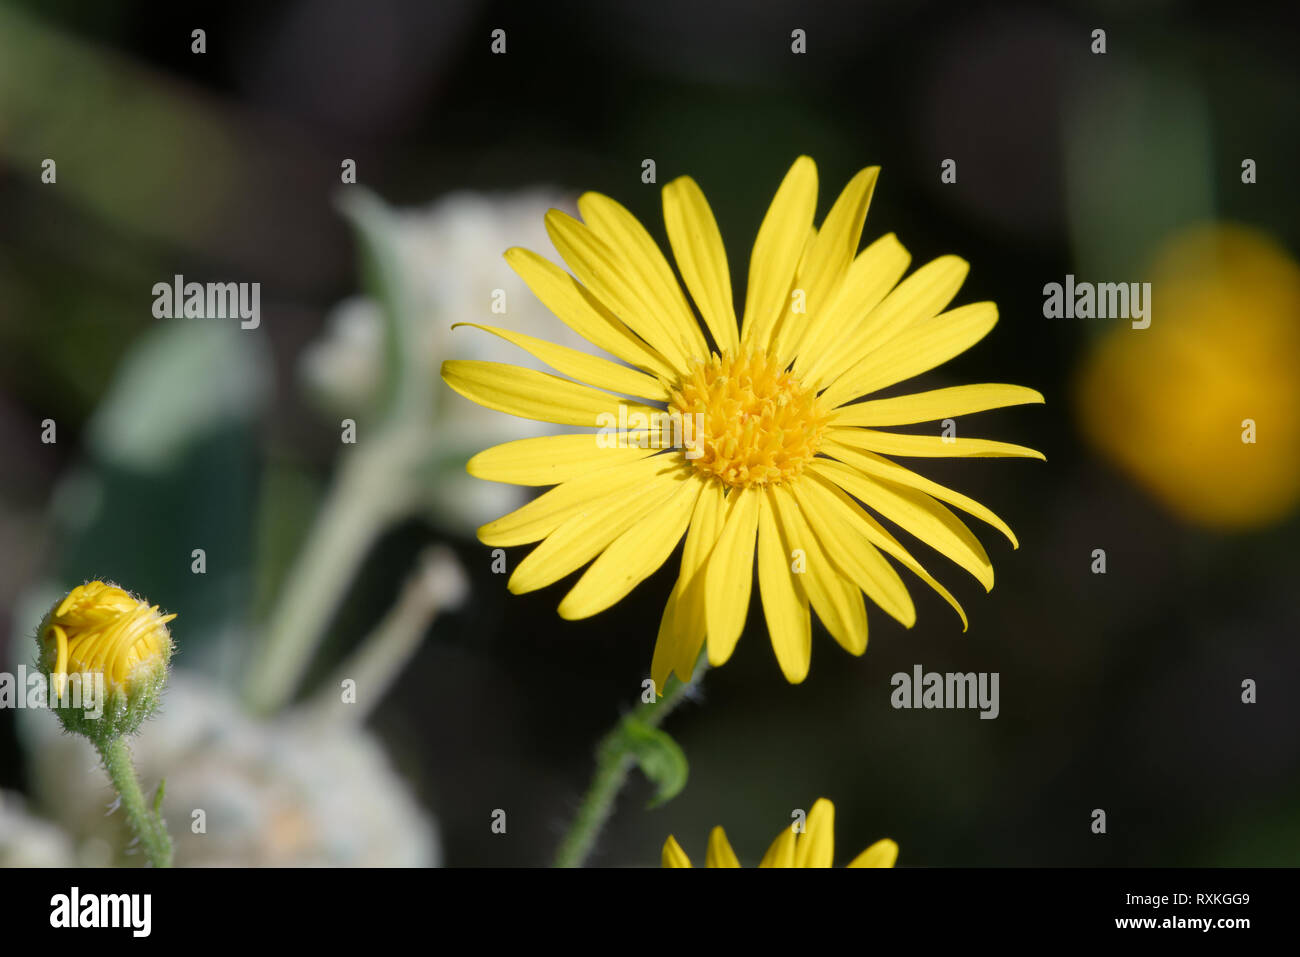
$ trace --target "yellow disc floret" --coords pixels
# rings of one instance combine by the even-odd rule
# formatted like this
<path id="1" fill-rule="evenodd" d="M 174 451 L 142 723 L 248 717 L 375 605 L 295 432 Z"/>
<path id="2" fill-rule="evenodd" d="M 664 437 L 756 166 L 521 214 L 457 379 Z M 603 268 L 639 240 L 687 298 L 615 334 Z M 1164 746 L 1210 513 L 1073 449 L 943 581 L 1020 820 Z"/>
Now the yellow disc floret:
<path id="1" fill-rule="evenodd" d="M 714 354 L 708 361 L 698 363 L 671 394 L 670 409 L 699 423 L 702 455 L 690 460 L 697 469 L 733 487 L 761 486 L 783 482 L 796 477 L 816 454 L 828 417 L 820 408 L 816 393 L 804 389 L 796 378 L 777 361 L 762 352 L 746 351 L 736 356 Z"/>

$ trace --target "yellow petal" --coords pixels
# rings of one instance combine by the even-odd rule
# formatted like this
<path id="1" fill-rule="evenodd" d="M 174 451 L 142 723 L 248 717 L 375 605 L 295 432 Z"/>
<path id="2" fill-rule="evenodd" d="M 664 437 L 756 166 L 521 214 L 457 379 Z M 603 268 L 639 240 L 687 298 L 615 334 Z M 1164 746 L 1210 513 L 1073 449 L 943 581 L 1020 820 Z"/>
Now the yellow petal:
<path id="1" fill-rule="evenodd" d="M 733 652 L 745 623 L 752 587 L 755 539 L 761 493 L 753 489 L 733 488 L 727 497 L 727 514 L 722 531 L 710 556 L 705 575 L 705 605 L 708 648 L 710 662 L 714 667 L 725 663 Z"/>
<path id="2" fill-rule="evenodd" d="M 819 535 L 814 532 L 789 488 L 780 485 L 771 489 L 770 493 L 784 537 L 791 547 L 804 552 L 804 572 L 795 574 L 812 607 L 828 631 L 843 648 L 856 655 L 862 654 L 867 644 L 867 619 L 861 591 L 858 586 L 846 578 L 836 563 L 831 560 Z"/>
<path id="3" fill-rule="evenodd" d="M 740 864 L 737 857 L 729 843 L 722 826 L 715 826 L 710 835 L 707 853 L 707 868 L 739 868 Z"/>
<path id="4" fill-rule="evenodd" d="M 578 199 L 578 206 L 583 219 L 621 258 L 628 269 L 628 278 L 639 297 L 656 309 L 675 333 L 693 348 L 700 358 L 707 358 L 709 352 L 705 339 L 674 274 L 658 245 L 634 215 L 612 198 L 593 192 L 587 192 Z"/>
<path id="5" fill-rule="evenodd" d="M 452 329 L 467 326 L 490 333 L 514 344 L 547 364 L 561 374 L 598 388 L 661 401 L 668 400 L 668 390 L 661 381 L 638 371 L 583 352 L 530 336 L 504 329 L 466 322 L 452 324 Z"/>
<path id="6" fill-rule="evenodd" d="M 915 324 L 934 317 L 952 301 L 969 271 L 969 264 L 958 256 L 946 255 L 926 264 L 902 281 L 838 346 L 810 382 L 818 387 L 839 377 L 852 366 L 871 357 L 876 351 Z"/>
<path id="7" fill-rule="evenodd" d="M 694 510 L 686 537 L 678 580 L 666 604 L 653 655 L 651 675 L 660 694 L 669 675 L 674 671 L 682 681 L 690 680 L 706 635 L 705 596 L 705 567 L 724 526 L 727 507 L 723 484 L 717 480 L 705 483 Z"/>
<path id="8" fill-rule="evenodd" d="M 69 645 L 66 632 L 61 625 L 52 625 L 51 629 L 56 641 L 56 659 L 52 674 L 55 680 L 56 699 L 62 700 L 65 695 L 69 654 Z M 70 601 L 74 590 L 61 604 L 57 615 L 62 615 Z"/>
<path id="9" fill-rule="evenodd" d="M 484 480 L 529 486 L 554 485 L 585 474 L 651 456 L 660 451 L 656 448 L 636 448 L 636 443 L 650 440 L 649 432 L 630 432 L 625 435 L 629 448 L 609 447 L 616 439 L 592 433 L 543 436 L 513 441 L 491 447 L 471 457 L 466 467 L 469 474 Z"/>
<path id="10" fill-rule="evenodd" d="M 699 478 L 692 477 L 679 485 L 668 500 L 656 508 L 653 517 L 633 525 L 617 538 L 594 561 L 559 605 L 559 613 L 562 618 L 573 620 L 589 617 L 615 604 L 666 561 L 686 531 L 696 502 L 704 484 Z"/>
<path id="11" fill-rule="evenodd" d="M 786 175 L 759 229 L 750 260 L 742 334 L 742 344 L 753 348 L 767 350 L 774 327 L 783 311 L 787 308 L 794 277 L 815 212 L 817 193 L 817 175 L 815 165 L 808 156 L 800 156 Z"/>
<path id="12" fill-rule="evenodd" d="M 677 645 L 683 638 L 685 630 L 679 627 L 678 620 L 679 613 L 678 602 L 682 584 L 683 573 L 679 570 L 679 576 L 665 603 L 658 630 L 652 656 L 651 677 L 655 684 L 657 693 L 663 695 L 664 686 L 673 669 L 678 654 Z"/>
<path id="13" fill-rule="evenodd" d="M 546 214 L 545 223 L 552 242 L 574 273 L 601 302 L 630 329 L 666 358 L 677 369 L 686 369 L 691 352 L 687 344 L 690 338 L 683 330 L 676 329 L 641 293 L 642 287 L 618 254 L 590 228 L 559 210 L 553 209 Z"/>
<path id="14" fill-rule="evenodd" d="M 483 544 L 494 547 L 519 545 L 540 540 L 597 499 L 610 494 L 628 494 L 631 489 L 651 481 L 664 467 L 666 457 L 652 457 L 592 471 L 566 481 L 503 517 L 478 528 L 478 537 Z"/>
<path id="15" fill-rule="evenodd" d="M 841 443 L 887 455 L 936 458 L 957 457 L 1021 457 L 1045 460 L 1045 456 L 1037 450 L 1014 444 L 991 440 L 955 437 L 945 439 L 942 435 L 915 435 L 864 429 L 830 429 L 826 435 Z"/>
<path id="16" fill-rule="evenodd" d="M 872 543 L 868 531 L 844 514 L 833 495 L 817 481 L 794 482 L 792 491 L 803 515 L 835 566 L 880 607 L 906 627 L 913 627 L 916 617 L 915 608 L 907 588 L 895 570 Z M 866 644 L 865 630 L 861 640 L 861 648 L 842 643 L 852 653 L 861 654 Z"/>
<path id="17" fill-rule="evenodd" d="M 590 561 L 618 537 L 663 505 L 684 482 L 694 479 L 694 470 L 682 467 L 679 463 L 665 461 L 660 471 L 637 494 L 632 502 L 621 492 L 606 495 L 590 503 L 565 521 L 519 563 L 507 584 L 512 594 L 522 594 L 554 583 Z"/>
<path id="18" fill-rule="evenodd" d="M 829 306 L 832 297 L 857 253 L 863 226 L 880 169 L 879 167 L 867 167 L 858 172 L 843 189 L 818 231 L 816 243 L 802 271 L 801 279 L 805 284 L 810 309 L 823 309 Z"/>
<path id="19" fill-rule="evenodd" d="M 941 596 L 957 613 L 965 631 L 968 627 L 968 621 L 963 609 L 953 596 L 873 517 L 832 480 L 818 473 L 816 467 L 810 467 L 808 474 L 810 481 L 799 487 L 803 490 L 828 493 L 822 501 L 830 510 L 829 515 L 847 530 L 862 536 L 875 548 L 897 560 L 920 578 Z"/>
<path id="20" fill-rule="evenodd" d="M 663 411 L 641 403 L 629 402 L 617 396 L 546 373 L 507 364 L 474 360 L 446 360 L 442 366 L 442 378 L 454 391 L 484 407 L 529 419 L 593 428 L 617 422 L 621 405 L 628 409 L 628 414 L 639 413 L 649 416 Z"/>
<path id="21" fill-rule="evenodd" d="M 830 415 L 830 424 L 837 426 L 890 426 L 932 421 L 1016 405 L 1045 402 L 1043 395 L 1032 389 L 1015 385 L 984 383 L 943 388 L 885 399 L 871 400 L 839 407 Z"/>
<path id="22" fill-rule="evenodd" d="M 797 839 L 794 866 L 800 868 L 830 868 L 833 864 L 834 840 L 834 808 L 832 802 L 824 798 L 819 798 L 809 813 L 805 825 L 805 832 Z"/>
<path id="23" fill-rule="evenodd" d="M 680 595 L 682 586 L 680 576 L 665 604 L 656 638 L 651 665 L 651 678 L 654 683 L 657 695 L 663 695 L 667 681 L 676 668 L 679 659 L 683 657 L 683 645 L 692 640 L 693 634 L 682 622 L 681 600 Z M 700 644 L 695 647 L 696 655 L 703 644 L 704 636 L 701 628 L 698 634 Z M 689 674 L 682 680 L 690 680 Z M 693 658 L 691 669 L 693 673 Z"/>
<path id="24" fill-rule="evenodd" d="M 674 837 L 670 835 L 663 846 L 662 855 L 662 868 L 692 868 L 691 862 Z"/>
<path id="25" fill-rule="evenodd" d="M 899 526 L 968 571 L 989 591 L 993 586 L 993 567 L 983 547 L 966 526 L 944 506 L 929 496 L 914 490 L 881 482 L 838 462 L 819 460 L 816 466 L 819 473 L 830 478 L 844 489 Z M 825 450 L 830 455 L 836 454 L 835 446 L 829 442 Z"/>
<path id="26" fill-rule="evenodd" d="M 797 284 L 804 291 L 807 314 L 802 323 L 787 323 L 778 338 L 776 354 L 787 361 L 792 358 L 806 332 L 811 326 L 811 318 L 828 311 L 858 249 L 863 226 L 880 167 L 869 167 L 858 172 L 844 188 L 818 231 L 814 242 L 800 266 Z"/>
<path id="27" fill-rule="evenodd" d="M 988 523 L 1003 533 L 1014 547 L 1018 549 L 1018 541 L 1009 526 L 997 515 L 979 502 L 924 477 L 908 469 L 869 451 L 845 448 L 853 444 L 850 438 L 845 436 L 845 430 L 832 430 L 826 434 L 829 438 L 842 444 L 834 454 L 840 460 L 864 473 L 889 482 L 917 490 L 962 510 Z"/>
<path id="28" fill-rule="evenodd" d="M 891 839 L 882 839 L 869 847 L 856 857 L 847 867 L 856 868 L 894 868 L 899 851 L 899 846 Z"/>
<path id="29" fill-rule="evenodd" d="M 819 617 L 831 635 L 848 653 L 858 656 L 864 654 L 868 640 L 868 623 L 863 593 L 857 585 L 839 574 L 832 575 L 827 571 L 821 571 L 819 584 L 826 597 L 815 598 L 815 607 Z"/>
<path id="30" fill-rule="evenodd" d="M 714 340 L 722 351 L 735 354 L 738 350 L 739 339 L 729 267 L 721 234 L 704 194 L 692 178 L 683 176 L 668 184 L 663 191 L 663 207 L 666 229 L 679 271 Z"/>
<path id="31" fill-rule="evenodd" d="M 634 334 L 580 283 L 561 268 L 538 254 L 516 246 L 505 253 L 505 259 L 544 305 L 572 330 L 608 353 L 641 369 L 670 380 L 677 374 L 665 358 Z"/>
<path id="32" fill-rule="evenodd" d="M 901 279 L 910 262 L 910 254 L 893 233 L 878 238 L 855 258 L 837 292 L 827 308 L 810 316 L 808 331 L 798 347 L 794 367 L 795 374 L 808 385 L 819 385 L 823 379 L 822 371 L 841 355 L 842 347 Z"/>
<path id="33" fill-rule="evenodd" d="M 794 866 L 795 852 L 795 834 L 792 825 L 785 827 L 772 843 L 759 864 L 759 868 L 790 868 Z"/>
<path id="34" fill-rule="evenodd" d="M 768 351 L 774 355 L 785 357 L 788 343 L 803 336 L 811 319 L 806 301 L 806 293 L 802 283 L 802 275 L 805 263 L 809 260 L 815 246 L 818 232 L 815 227 L 810 226 L 792 285 L 792 289 L 769 337 L 771 344 Z M 783 359 L 782 365 L 787 364 L 789 359 Z"/>
<path id="35" fill-rule="evenodd" d="M 895 336 L 872 351 L 833 382 L 823 395 L 823 401 L 832 408 L 929 370 L 964 352 L 983 338 L 996 324 L 998 316 L 996 305 L 989 301 L 960 307 L 930 319 L 910 324 Z"/>
<path id="36" fill-rule="evenodd" d="M 792 545 L 782 534 L 776 518 L 772 490 L 768 489 L 760 500 L 758 528 L 757 564 L 762 604 L 773 649 L 783 674 L 790 683 L 799 684 L 806 678 L 810 663 L 811 639 L 808 598 L 792 573 Z"/>
<path id="37" fill-rule="evenodd" d="M 794 867 L 794 823 L 788 827 L 784 827 L 763 856 L 763 860 L 758 862 L 758 867 Z"/>

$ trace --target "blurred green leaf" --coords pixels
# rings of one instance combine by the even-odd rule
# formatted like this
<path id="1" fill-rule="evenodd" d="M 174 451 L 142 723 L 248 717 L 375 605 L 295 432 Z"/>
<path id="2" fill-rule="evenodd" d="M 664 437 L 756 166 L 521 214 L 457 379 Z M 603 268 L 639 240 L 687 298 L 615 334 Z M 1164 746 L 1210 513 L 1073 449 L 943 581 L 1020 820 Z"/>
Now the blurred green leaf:
<path id="1" fill-rule="evenodd" d="M 432 386 L 427 373 L 427 362 L 420 352 L 414 299 L 395 239 L 396 222 L 392 211 L 381 199 L 362 187 L 352 185 L 340 196 L 338 207 L 356 230 L 362 267 L 363 288 L 380 306 L 385 328 L 385 346 L 384 393 L 381 405 L 382 415 L 388 421 L 416 422 L 427 419 L 432 407 Z"/>
<path id="2" fill-rule="evenodd" d="M 173 629 L 184 665 L 219 672 L 234 671 L 249 613 L 253 517 L 256 498 L 258 441 L 253 426 L 269 395 L 269 362 L 261 335 L 232 323 L 174 319 L 157 325 L 131 346 L 87 428 L 88 459 L 58 481 L 50 507 L 60 543 L 55 575 L 62 588 L 96 577 L 116 582 L 179 615 Z M 204 571 L 195 571 L 195 549 L 203 549 Z"/>
<path id="3" fill-rule="evenodd" d="M 191 442 L 214 432 L 229 422 L 248 420 L 263 406 L 270 389 L 269 361 L 257 331 L 240 329 L 238 323 L 172 320 L 151 329 L 132 348 L 115 375 L 112 386 L 88 423 L 88 441 L 97 458 L 116 466 L 143 472 L 156 472 L 175 466 Z"/>

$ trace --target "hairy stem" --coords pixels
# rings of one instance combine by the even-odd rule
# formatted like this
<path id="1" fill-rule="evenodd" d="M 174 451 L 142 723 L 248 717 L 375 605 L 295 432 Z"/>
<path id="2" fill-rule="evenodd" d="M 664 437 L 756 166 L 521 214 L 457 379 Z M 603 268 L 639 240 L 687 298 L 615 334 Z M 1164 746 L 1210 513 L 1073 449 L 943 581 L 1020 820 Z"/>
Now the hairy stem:
<path id="1" fill-rule="evenodd" d="M 96 744 L 110 779 L 119 796 L 128 821 L 151 863 L 157 868 L 172 867 L 172 842 L 159 813 L 146 804 L 131 758 L 125 737 L 119 736 L 103 744 Z"/>
<path id="2" fill-rule="evenodd" d="M 674 676 L 667 682 L 663 695 L 653 702 L 639 704 L 637 708 L 622 717 L 612 730 L 602 738 L 596 749 L 596 769 L 589 787 L 555 856 L 554 867 L 581 867 L 589 856 L 601 832 L 613 813 L 615 804 L 634 764 L 634 757 L 627 745 L 628 736 L 622 732 L 630 722 L 657 728 L 698 684 L 707 668 L 707 659 L 703 655 L 696 664 L 690 682 L 682 682 Z"/>

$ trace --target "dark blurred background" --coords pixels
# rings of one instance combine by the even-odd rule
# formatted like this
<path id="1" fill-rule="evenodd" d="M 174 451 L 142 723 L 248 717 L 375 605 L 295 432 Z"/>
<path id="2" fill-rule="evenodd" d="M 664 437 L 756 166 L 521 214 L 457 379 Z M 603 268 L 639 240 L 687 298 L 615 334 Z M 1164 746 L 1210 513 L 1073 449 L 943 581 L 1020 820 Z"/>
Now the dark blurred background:
<path id="1" fill-rule="evenodd" d="M 896 231 L 917 264 L 954 252 L 973 264 L 957 303 L 996 300 L 1002 321 L 981 345 L 920 380 L 924 388 L 988 380 L 1039 388 L 1048 404 L 983 414 L 961 431 L 1041 448 L 1049 460 L 927 460 L 908 463 L 994 508 L 1017 530 L 1020 550 L 981 527 L 999 582 L 990 594 L 924 546 L 913 550 L 967 608 L 968 634 L 938 598 L 917 583 L 918 624 L 910 632 L 874 612 L 867 654 L 851 659 L 815 624 L 812 673 L 801 687 L 781 679 L 755 602 L 737 652 L 667 724 L 692 763 L 688 789 L 661 810 L 644 811 L 650 786 L 635 777 L 592 862 L 653 865 L 669 832 L 700 862 L 709 828 L 723 823 L 743 860 L 755 861 L 791 812 L 825 795 L 837 803 L 837 863 L 886 834 L 901 844 L 900 865 L 1228 865 L 1300 863 L 1300 618 L 1294 509 L 1234 525 L 1183 512 L 1085 434 L 1078 379 L 1102 338 L 1145 335 L 1121 321 L 1043 318 L 1043 285 L 1070 274 L 1103 281 L 1148 280 L 1151 258 L 1182 230 L 1204 223 L 1246 223 L 1292 259 L 1300 246 L 1294 161 L 1300 154 L 1295 25 L 1252 3 L 821 3 L 473 3 L 97 4 L 45 1 L 0 4 L 0 464 L 0 602 L 17 621 L 25 593 L 44 580 L 110 576 L 182 613 L 184 657 L 220 674 L 226 642 L 263 616 L 337 462 L 338 428 L 303 399 L 297 362 L 334 307 L 362 286 L 351 231 L 334 207 L 342 158 L 356 159 L 359 181 L 396 207 L 422 206 L 459 190 L 596 189 L 623 201 L 663 242 L 660 187 L 679 174 L 694 176 L 714 206 L 741 291 L 750 242 L 782 174 L 799 153 L 817 159 L 823 215 L 843 182 L 865 164 L 882 167 L 864 238 Z M 554 614 L 564 586 L 512 598 L 473 537 L 416 516 L 382 536 L 347 595 L 312 674 L 319 676 L 391 605 L 418 552 L 434 540 L 453 543 L 473 580 L 470 602 L 440 620 L 371 723 L 400 774 L 438 821 L 447 865 L 545 864 L 588 781 L 594 740 L 636 702 L 677 559 L 608 613 L 572 624 Z M 221 408 L 180 458 L 145 473 L 117 467 L 95 443 L 97 409 L 137 343 L 153 328 L 150 286 L 173 275 L 262 282 L 262 320 L 244 379 L 199 408 Z M 928 670 L 1000 672 L 1001 715 L 891 709 L 890 676 L 919 662 Z M 0 788 L 32 790 L 13 714 L 0 712 Z M 99 518 L 80 520 L 75 475 L 98 474 Z M 1141 444 L 1143 395 L 1105 420 Z M 1300 416 L 1281 383 L 1290 419 L 1261 431 L 1259 454 Z M 188 556 L 203 542 L 214 570 L 196 581 Z M 42 158 L 57 157 L 58 185 L 40 183 Z M 1249 300 L 1224 315 L 1224 325 L 1251 321 Z M 1175 323 L 1156 293 L 1152 330 Z M 1258 681 L 1258 704 L 1241 703 L 1244 678 Z M 1092 809 L 1107 811 L 1106 835 L 1090 832 Z M 658 184 L 641 183 L 642 159 L 655 159 Z M 40 442 L 43 419 L 57 421 L 57 444 Z M 944 159 L 957 159 L 957 183 L 939 181 Z M 793 29 L 806 30 L 807 54 L 791 54 Z M 507 54 L 489 52 L 495 28 L 506 30 Z M 207 53 L 191 53 L 192 29 L 206 30 Z M 509 813 L 507 834 L 490 831 L 496 808 Z M 1245 157 L 1257 161 L 1258 183 L 1241 182 Z M 1090 52 L 1095 28 L 1106 29 L 1107 53 Z M 1095 548 L 1106 549 L 1107 573 L 1091 572 Z M 1300 484 L 1298 463 L 1284 457 L 1280 473 Z"/>

